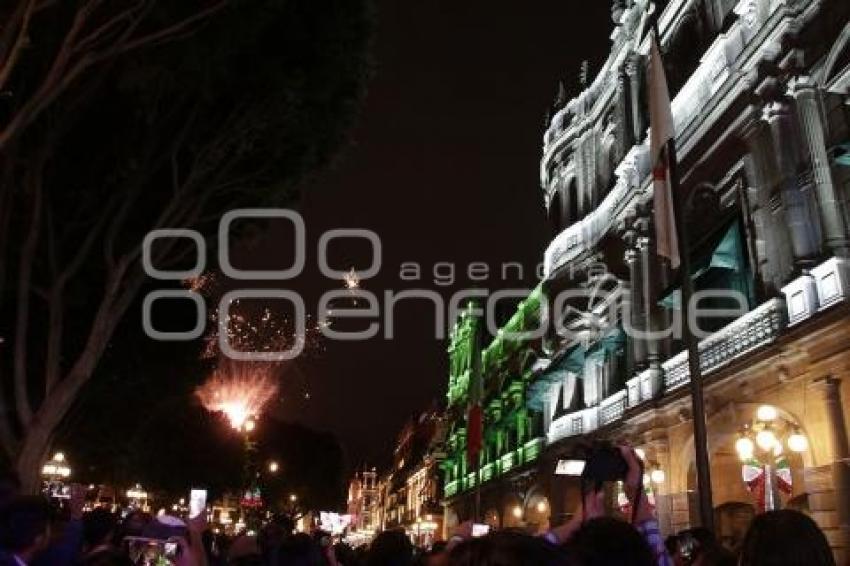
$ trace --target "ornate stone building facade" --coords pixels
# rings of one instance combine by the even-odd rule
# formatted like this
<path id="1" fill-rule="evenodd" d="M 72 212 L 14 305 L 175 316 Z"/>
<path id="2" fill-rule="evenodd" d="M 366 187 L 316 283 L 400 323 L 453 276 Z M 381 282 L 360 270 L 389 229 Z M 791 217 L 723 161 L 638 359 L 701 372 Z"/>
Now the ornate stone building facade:
<path id="1" fill-rule="evenodd" d="M 673 329 L 682 322 L 676 277 L 655 254 L 651 173 L 648 155 L 645 68 L 651 24 L 656 17 L 671 93 L 685 218 L 690 234 L 691 280 L 704 299 L 695 324 L 704 332 L 699 346 L 706 401 L 713 495 L 719 536 L 734 547 L 758 506 L 743 437 L 766 430 L 793 440 L 773 451 L 769 465 L 782 467 L 781 505 L 804 509 L 821 525 L 839 557 L 847 556 L 850 540 L 850 453 L 846 409 L 850 404 L 850 214 L 850 4 L 841 0 L 671 0 L 654 4 L 636 0 L 614 0 L 611 53 L 599 72 L 575 98 L 557 103 L 544 135 L 540 179 L 554 236 L 544 253 L 545 278 L 510 324 L 523 328 L 542 316 L 547 331 L 541 340 L 496 338 L 483 352 L 467 342 L 476 318 L 467 312 L 457 325 L 451 346 L 449 453 L 445 466 L 447 515 L 465 520 L 474 514 L 501 525 L 522 524 L 535 528 L 567 518 L 579 500 L 576 478 L 555 472 L 576 455 L 576 443 L 591 437 L 630 442 L 642 449 L 652 470 L 652 493 L 666 532 L 696 524 L 695 473 L 687 356 Z M 474 466 L 463 459 L 465 373 L 475 355 L 481 355 L 485 389 L 485 437 L 491 443 Z"/>

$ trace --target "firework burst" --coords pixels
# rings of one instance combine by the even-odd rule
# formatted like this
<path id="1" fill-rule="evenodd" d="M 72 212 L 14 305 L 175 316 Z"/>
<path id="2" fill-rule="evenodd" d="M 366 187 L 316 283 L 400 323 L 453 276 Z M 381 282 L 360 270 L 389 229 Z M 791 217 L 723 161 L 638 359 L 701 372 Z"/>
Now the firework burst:
<path id="1" fill-rule="evenodd" d="M 343 282 L 345 288 L 351 291 L 357 291 L 360 287 L 360 277 L 352 266 L 349 272 L 345 273 L 343 277 Z"/>
<path id="2" fill-rule="evenodd" d="M 224 413 L 233 428 L 241 431 L 248 420 L 259 415 L 266 404 L 276 395 L 278 390 L 276 369 L 273 364 L 256 364 L 227 361 L 216 368 L 206 382 L 196 390 L 196 394 L 207 411 Z"/>
<path id="3" fill-rule="evenodd" d="M 215 367 L 205 383 L 196 390 L 196 394 L 207 411 L 224 413 L 234 430 L 247 430 L 252 419 L 258 417 L 266 404 L 278 394 L 280 377 L 289 361 L 239 361 L 228 358 L 220 351 L 219 332 L 223 330 L 231 348 L 238 352 L 268 353 L 281 352 L 298 348 L 306 357 L 323 350 L 322 329 L 330 323 L 326 321 L 318 323 L 308 316 L 305 329 L 298 329 L 289 317 L 269 307 L 259 308 L 249 302 L 242 305 L 238 299 L 232 303 L 227 316 L 226 324 L 220 325 L 218 309 L 211 309 L 209 332 L 206 336 L 200 358 L 213 361 Z M 183 282 L 190 289 L 203 294 L 211 299 L 218 287 L 217 277 L 213 274 L 204 274 L 199 277 Z"/>

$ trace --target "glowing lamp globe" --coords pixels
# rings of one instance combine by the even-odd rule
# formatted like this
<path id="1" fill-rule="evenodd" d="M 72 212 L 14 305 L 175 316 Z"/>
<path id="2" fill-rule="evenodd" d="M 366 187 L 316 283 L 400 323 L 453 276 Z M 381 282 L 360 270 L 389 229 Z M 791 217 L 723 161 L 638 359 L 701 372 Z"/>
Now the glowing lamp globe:
<path id="1" fill-rule="evenodd" d="M 513 516 L 518 519 L 522 517 L 522 511 L 521 506 L 517 505 L 513 507 L 512 512 Z"/>
<path id="2" fill-rule="evenodd" d="M 665 482 L 666 476 L 665 472 L 661 469 L 653 469 L 650 475 L 652 482 L 656 484 L 661 484 Z"/>
<path id="3" fill-rule="evenodd" d="M 806 436 L 798 431 L 796 431 L 790 435 L 787 440 L 788 448 L 792 451 L 798 453 L 805 452 L 808 448 L 808 441 Z"/>
<path id="4" fill-rule="evenodd" d="M 735 448 L 741 460 L 747 460 L 753 457 L 754 450 L 755 447 L 753 441 L 749 437 L 743 436 L 736 441 Z"/>
<path id="5" fill-rule="evenodd" d="M 756 438 L 756 443 L 762 450 L 767 451 L 773 451 L 777 442 L 777 439 L 773 431 L 769 429 L 763 429 L 757 433 Z"/>
<path id="6" fill-rule="evenodd" d="M 761 405 L 757 410 L 756 416 L 758 420 L 766 422 L 770 422 L 776 420 L 778 416 L 778 412 L 776 408 L 770 405 Z"/>

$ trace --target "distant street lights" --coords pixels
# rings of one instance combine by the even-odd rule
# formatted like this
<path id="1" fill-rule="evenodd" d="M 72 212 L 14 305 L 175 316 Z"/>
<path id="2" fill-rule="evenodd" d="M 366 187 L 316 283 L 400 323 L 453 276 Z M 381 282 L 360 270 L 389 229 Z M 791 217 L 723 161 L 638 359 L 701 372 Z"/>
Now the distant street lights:
<path id="1" fill-rule="evenodd" d="M 44 464 L 42 468 L 42 475 L 48 483 L 60 482 L 69 478 L 71 474 L 71 469 L 67 463 L 64 453 L 59 451 L 54 454 L 52 459 Z"/>
<path id="2" fill-rule="evenodd" d="M 48 498 L 65 499 L 69 496 L 68 488 L 63 484 L 71 475 L 71 469 L 63 452 L 57 451 L 50 460 L 43 465 L 41 472 L 43 480 L 43 491 Z"/>
<path id="3" fill-rule="evenodd" d="M 126 496 L 129 501 L 131 507 L 147 510 L 148 506 L 148 501 L 149 495 L 147 491 L 143 489 L 141 485 L 137 483 L 132 487 L 126 491 Z"/>

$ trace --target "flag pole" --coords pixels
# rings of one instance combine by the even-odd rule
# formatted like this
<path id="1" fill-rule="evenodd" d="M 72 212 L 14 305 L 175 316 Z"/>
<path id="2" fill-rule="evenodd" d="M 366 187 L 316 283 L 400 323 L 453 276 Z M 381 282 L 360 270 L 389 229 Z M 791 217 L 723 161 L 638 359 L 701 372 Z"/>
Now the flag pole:
<path id="1" fill-rule="evenodd" d="M 689 374 L 689 388 L 691 394 L 695 457 L 701 526 L 714 532 L 714 517 L 710 467 L 707 443 L 707 428 L 698 342 L 692 331 L 690 321 L 690 303 L 693 292 L 693 283 L 690 276 L 689 239 L 687 224 L 684 220 L 685 207 L 679 192 L 679 180 L 675 146 L 675 142 L 669 141 L 668 147 L 672 200 L 676 220 L 675 224 L 678 241 L 681 245 L 681 275 L 682 279 L 681 296 L 682 329 L 683 339 L 687 347 Z"/>
<path id="2" fill-rule="evenodd" d="M 470 465 L 475 465 L 475 492 L 473 516 L 473 523 L 482 522 L 480 509 L 481 503 L 481 478 L 480 451 L 483 440 L 483 415 L 481 406 L 483 395 L 482 354 L 483 339 L 480 319 L 475 323 L 473 339 L 473 356 L 471 369 L 473 385 L 473 402 L 478 409 L 475 416 L 478 420 L 476 434 L 480 435 L 476 440 L 477 449 L 470 456 Z M 469 436 L 471 432 L 468 425 L 468 443 L 471 439 Z"/>
<path id="3" fill-rule="evenodd" d="M 710 467 L 707 444 L 707 431 L 701 369 L 698 342 L 692 331 L 690 320 L 690 303 L 693 292 L 693 283 L 690 276 L 691 266 L 689 247 L 689 233 L 685 216 L 686 212 L 680 189 L 680 181 L 674 135 L 666 144 L 671 190 L 670 189 L 676 235 L 680 251 L 680 274 L 682 279 L 681 294 L 681 309 L 682 337 L 686 346 L 689 372 L 689 386 L 691 397 L 696 472 L 700 522 L 703 528 L 714 531 L 714 517 Z M 663 62 L 663 55 L 661 51 L 661 37 L 658 27 L 658 14 L 653 15 L 653 30 Z"/>

